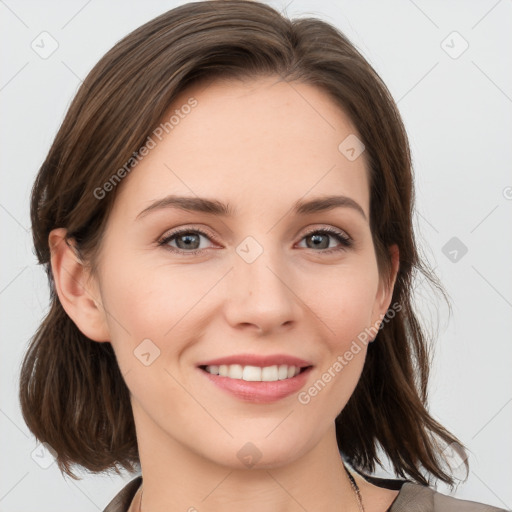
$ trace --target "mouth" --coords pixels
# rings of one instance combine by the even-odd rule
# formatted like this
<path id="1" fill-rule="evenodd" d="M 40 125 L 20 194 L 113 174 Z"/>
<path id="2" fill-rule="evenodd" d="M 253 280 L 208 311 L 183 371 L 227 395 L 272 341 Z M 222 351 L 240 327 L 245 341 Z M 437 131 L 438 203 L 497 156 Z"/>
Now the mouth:
<path id="1" fill-rule="evenodd" d="M 231 364 L 229 365 L 200 365 L 199 368 L 207 373 L 217 376 L 224 377 L 235 380 L 241 380 L 249 382 L 273 382 L 291 379 L 313 367 L 310 365 L 301 367 L 293 365 L 274 365 L 262 367 L 250 365 Z"/>
<path id="2" fill-rule="evenodd" d="M 278 401 L 296 393 L 306 385 L 313 368 L 312 365 L 301 367 L 290 365 L 275 365 L 263 367 L 235 364 L 229 365 L 200 365 L 198 368 L 207 381 L 223 392 L 246 403 L 259 404 L 266 404 Z"/>

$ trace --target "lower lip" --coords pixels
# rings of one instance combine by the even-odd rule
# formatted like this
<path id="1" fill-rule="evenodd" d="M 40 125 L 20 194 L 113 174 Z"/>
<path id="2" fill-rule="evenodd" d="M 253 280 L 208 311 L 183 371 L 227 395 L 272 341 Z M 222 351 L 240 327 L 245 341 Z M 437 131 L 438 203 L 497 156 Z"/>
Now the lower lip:
<path id="1" fill-rule="evenodd" d="M 247 381 L 240 379 L 234 379 L 227 377 L 212 374 L 200 368 L 199 371 L 203 374 L 214 384 L 238 398 L 245 401 L 256 403 L 270 403 L 286 397 L 297 392 L 303 387 L 307 380 L 312 367 L 308 368 L 292 378 L 270 382 L 252 381 Z"/>

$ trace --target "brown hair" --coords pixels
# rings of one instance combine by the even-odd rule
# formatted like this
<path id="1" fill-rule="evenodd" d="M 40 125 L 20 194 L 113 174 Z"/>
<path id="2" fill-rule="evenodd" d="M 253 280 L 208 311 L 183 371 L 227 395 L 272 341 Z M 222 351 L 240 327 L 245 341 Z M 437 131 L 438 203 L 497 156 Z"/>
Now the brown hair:
<path id="1" fill-rule="evenodd" d="M 124 37 L 100 60 L 85 79 L 71 105 L 34 183 L 31 200 L 31 219 L 36 255 L 49 276 L 51 308 L 31 341 L 21 368 L 20 399 L 24 419 L 35 436 L 55 449 L 60 470 L 75 478 L 70 465 L 77 464 L 95 473 L 123 467 L 131 471 L 139 461 L 134 422 L 128 392 L 110 343 L 96 343 L 84 336 L 64 311 L 55 291 L 50 261 L 49 232 L 62 226 L 93 271 L 105 226 L 119 187 L 99 200 L 95 191 L 137 153 L 180 91 L 200 79 L 241 78 L 276 75 L 287 81 L 298 81 L 319 87 L 332 98 L 352 120 L 366 148 L 365 153 L 370 181 L 370 225 L 381 276 L 390 276 L 389 245 L 398 244 L 400 263 L 392 300 L 402 306 L 368 346 L 367 359 L 355 391 L 335 422 L 339 450 L 354 469 L 371 472 L 381 463 L 376 453 L 380 443 L 396 474 L 430 486 L 429 474 L 453 486 L 454 478 L 441 466 L 444 446 L 453 444 L 461 454 L 463 445 L 427 412 L 427 390 L 431 353 L 427 337 L 413 309 L 413 280 L 418 271 L 446 298 L 439 281 L 418 255 L 412 225 L 414 193 L 410 151 L 403 123 L 391 95 L 375 71 L 339 30 L 315 18 L 289 20 L 264 3 L 240 0 L 191 2 L 166 12 Z"/>

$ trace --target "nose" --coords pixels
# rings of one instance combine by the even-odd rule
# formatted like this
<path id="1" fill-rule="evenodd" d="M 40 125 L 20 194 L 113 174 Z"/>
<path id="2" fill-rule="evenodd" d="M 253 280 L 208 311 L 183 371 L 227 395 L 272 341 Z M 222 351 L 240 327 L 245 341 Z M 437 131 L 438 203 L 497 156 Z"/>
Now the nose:
<path id="1" fill-rule="evenodd" d="M 293 273 L 291 268 L 277 252 L 272 253 L 268 250 L 264 250 L 255 260 L 250 263 L 236 253 L 233 268 L 227 280 L 224 308 L 226 319 L 233 328 L 253 330 L 261 334 L 277 333 L 281 330 L 290 328 L 299 318 L 301 307 L 301 302 L 296 290 L 297 284 L 293 282 Z"/>

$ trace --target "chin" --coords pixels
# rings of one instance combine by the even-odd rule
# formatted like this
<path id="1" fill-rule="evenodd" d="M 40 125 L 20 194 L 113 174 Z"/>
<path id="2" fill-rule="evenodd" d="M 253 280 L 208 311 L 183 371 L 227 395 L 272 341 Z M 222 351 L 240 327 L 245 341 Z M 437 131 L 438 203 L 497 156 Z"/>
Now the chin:
<path id="1" fill-rule="evenodd" d="M 276 468 L 287 465 L 297 459 L 303 450 L 299 449 L 300 438 L 295 443 L 293 439 L 287 436 L 285 444 L 282 436 L 278 436 L 274 439 L 270 439 L 260 434 L 253 437 L 249 435 L 245 435 L 242 441 L 239 437 L 231 442 L 229 447 L 222 451 L 222 456 L 223 464 L 238 469 L 269 469 Z M 221 459 L 216 458 L 217 462 Z"/>

